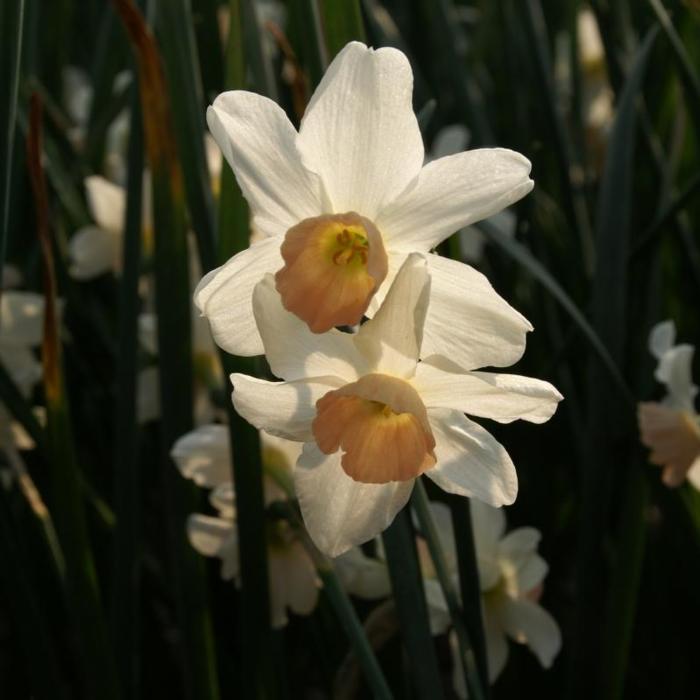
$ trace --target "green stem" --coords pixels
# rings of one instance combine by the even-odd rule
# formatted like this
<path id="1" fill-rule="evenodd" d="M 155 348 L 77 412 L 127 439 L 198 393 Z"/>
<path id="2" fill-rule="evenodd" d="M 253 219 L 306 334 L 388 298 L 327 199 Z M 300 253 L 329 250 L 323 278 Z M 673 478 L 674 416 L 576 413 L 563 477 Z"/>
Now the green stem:
<path id="1" fill-rule="evenodd" d="M 409 508 L 404 508 L 396 517 L 393 523 L 383 532 L 383 542 L 403 638 L 408 657 L 414 661 L 410 665 L 410 673 L 413 679 L 416 697 L 422 700 L 436 700 L 444 696 L 440 673 L 430 628 L 422 577 L 416 552 L 415 539 L 409 516 Z"/>
<path id="2" fill-rule="evenodd" d="M 116 523 L 114 549 L 114 582 L 111 614 L 112 634 L 117 661 L 126 697 L 136 699 L 139 695 L 139 631 L 140 547 L 140 503 L 138 446 L 139 432 L 136 408 L 136 389 L 138 334 L 137 325 L 139 301 L 138 291 L 140 267 L 142 213 L 143 141 L 140 102 L 134 88 L 131 110 L 128 162 L 126 219 L 124 229 L 123 269 L 120 285 L 120 302 L 117 371 L 119 391 L 117 396 L 114 458 Z"/>
<path id="3" fill-rule="evenodd" d="M 417 479 L 412 494 L 411 503 L 415 511 L 424 537 L 427 543 L 431 558 L 438 577 L 458 641 L 460 653 L 460 659 L 465 677 L 466 686 L 469 692 L 469 696 L 475 700 L 483 700 L 482 683 L 477 670 L 475 655 L 473 646 L 465 624 L 465 616 L 454 588 L 452 577 L 448 569 L 439 534 L 433 519 L 428 498 L 421 479 Z M 478 582 L 478 574 L 475 570 L 471 572 Z M 478 605 L 480 608 L 481 602 L 479 597 Z"/>

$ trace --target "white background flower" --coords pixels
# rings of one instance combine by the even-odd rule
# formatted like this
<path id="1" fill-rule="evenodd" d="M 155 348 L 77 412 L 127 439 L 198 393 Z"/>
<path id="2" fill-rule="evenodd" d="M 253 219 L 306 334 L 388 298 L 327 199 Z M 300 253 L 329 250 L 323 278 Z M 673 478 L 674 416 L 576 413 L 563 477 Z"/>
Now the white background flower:
<path id="1" fill-rule="evenodd" d="M 640 403 L 638 410 L 638 419 L 642 443 L 651 449 L 649 460 L 663 468 L 662 480 L 669 487 L 678 487 L 687 479 L 695 488 L 700 490 L 700 418 L 695 412 L 695 398 L 699 388 L 692 382 L 692 364 L 694 353 L 694 346 L 687 344 L 675 345 L 676 331 L 674 321 L 668 320 L 655 325 L 649 336 L 649 350 L 658 361 L 654 376 L 661 383 L 665 385 L 667 393 L 661 403 L 650 402 Z"/>
<path id="2" fill-rule="evenodd" d="M 288 381 L 271 382 L 238 374 L 232 375 L 234 406 L 254 426 L 282 437 L 307 443 L 295 469 L 296 491 L 308 530 L 318 547 L 330 556 L 337 556 L 354 545 L 369 540 L 388 526 L 409 498 L 415 479 L 358 481 L 348 476 L 347 456 L 340 449 L 329 455 L 321 451 L 312 428 L 318 400 L 333 391 L 371 377 L 379 383 L 385 379 L 418 396 L 434 439 L 435 464 L 424 473 L 446 491 L 483 500 L 497 506 L 513 502 L 517 491 L 517 475 L 506 450 L 483 428 L 464 416 L 464 412 L 506 423 L 520 418 L 540 424 L 551 417 L 561 396 L 549 383 L 524 377 L 475 371 L 455 373 L 444 359 L 436 356 L 419 363 L 430 281 L 424 257 L 414 253 L 403 265 L 380 311 L 354 335 L 334 330 L 321 336 L 312 334 L 304 323 L 284 310 L 270 274 L 255 288 L 253 303 L 256 319 L 272 372 Z M 489 364 L 489 350 L 478 341 L 465 349 L 465 356 L 473 356 L 476 367 Z M 400 455 L 405 444 L 388 439 L 377 447 L 390 457 L 395 447 Z M 501 339 L 494 335 L 492 345 L 498 347 Z"/>
<path id="3" fill-rule="evenodd" d="M 200 427 L 181 437 L 172 448 L 171 455 L 183 476 L 192 480 L 199 486 L 212 489 L 209 500 L 218 513 L 218 517 L 196 513 L 188 517 L 187 530 L 190 543 L 201 555 L 217 557 L 221 560 L 221 575 L 223 579 L 239 581 L 239 553 L 234 492 L 231 476 L 229 429 L 226 425 L 211 424 Z M 319 582 L 311 559 L 297 536 L 285 520 L 268 523 L 267 533 L 271 620 L 274 627 L 282 627 L 287 624 L 287 608 L 300 615 L 311 614 L 317 603 Z M 263 466 L 271 469 L 290 468 L 300 451 L 300 445 L 261 433 Z M 266 505 L 278 500 L 285 500 L 287 496 L 268 475 L 264 480 Z"/>

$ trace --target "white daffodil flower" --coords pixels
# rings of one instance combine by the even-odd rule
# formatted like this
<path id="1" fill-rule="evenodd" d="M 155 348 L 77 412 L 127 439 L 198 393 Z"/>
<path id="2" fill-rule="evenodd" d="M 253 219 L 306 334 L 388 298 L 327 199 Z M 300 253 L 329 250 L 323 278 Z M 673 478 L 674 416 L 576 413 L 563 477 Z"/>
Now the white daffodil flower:
<path id="1" fill-rule="evenodd" d="M 639 404 L 638 419 L 642 443 L 651 449 L 650 462 L 662 467 L 662 480 L 669 487 L 679 487 L 687 478 L 695 488 L 700 489 L 700 418 L 695 411 L 695 398 L 699 388 L 692 382 L 692 364 L 694 353 L 694 346 L 687 344 L 675 345 L 676 331 L 674 322 L 670 320 L 655 325 L 649 336 L 649 350 L 658 361 L 654 376 L 661 383 L 665 385 L 667 393 L 661 403 L 649 402 Z"/>
<path id="2" fill-rule="evenodd" d="M 221 573 L 222 579 L 239 581 L 239 559 L 234 490 L 231 480 L 231 469 L 229 431 L 227 426 L 212 424 L 200 427 L 180 438 L 172 448 L 171 455 L 183 476 L 192 480 L 199 486 L 212 489 L 209 500 L 219 516 L 193 514 L 188 518 L 187 531 L 191 545 L 202 555 L 218 557 L 222 562 Z M 283 520 L 269 521 L 266 527 L 269 574 L 271 623 L 276 629 L 288 623 L 287 608 L 300 615 L 309 615 L 317 604 L 319 583 L 313 563 L 294 530 Z M 264 493 L 266 506 L 275 501 L 286 500 L 287 496 L 271 476 L 274 471 L 279 479 L 281 471 L 290 471 L 301 450 L 300 445 L 261 432 L 262 458 L 265 472 Z"/>
<path id="3" fill-rule="evenodd" d="M 69 272 L 73 278 L 80 280 L 92 279 L 107 272 L 119 274 L 121 263 L 126 204 L 126 189 L 98 175 L 93 175 L 85 179 L 85 185 L 90 212 L 96 224 L 82 227 L 69 239 L 68 250 L 70 261 Z M 144 231 L 152 230 L 150 204 L 150 180 L 145 176 L 143 199 L 143 223 Z"/>
<path id="4" fill-rule="evenodd" d="M 506 521 L 504 512 L 472 500 L 471 509 L 476 552 L 482 596 L 482 608 L 489 674 L 489 680 L 492 684 L 503 670 L 508 658 L 508 638 L 518 643 L 527 645 L 544 668 L 549 668 L 560 650 L 562 641 L 559 626 L 551 615 L 538 604 L 543 590 L 543 582 L 548 570 L 547 563 L 536 553 L 541 536 L 539 531 L 530 527 L 521 527 L 506 533 Z M 457 641 L 452 634 L 451 646 L 455 654 L 453 680 L 456 692 L 462 697 L 467 697 L 463 674 L 457 658 Z M 442 516 L 442 529 L 445 537 L 454 539 L 450 521 Z"/>
<path id="5" fill-rule="evenodd" d="M 464 412 L 506 423 L 522 418 L 539 424 L 550 418 L 562 396 L 548 382 L 512 375 L 457 370 L 443 357 L 432 356 L 419 363 L 431 281 L 428 264 L 421 254 L 413 254 L 404 262 L 380 310 L 353 335 L 334 329 L 323 335 L 313 334 L 305 323 L 284 309 L 271 273 L 253 291 L 253 308 L 271 372 L 287 381 L 271 382 L 239 374 L 232 375 L 234 407 L 254 426 L 281 437 L 306 443 L 294 473 L 296 491 L 307 528 L 318 547 L 332 558 L 371 538 L 387 527 L 409 498 L 415 478 L 423 473 L 448 492 L 478 498 L 497 506 L 514 502 L 517 491 L 517 475 L 506 450 L 484 429 L 464 416 Z M 482 345 L 482 339 L 466 340 L 465 357 L 472 357 L 470 370 L 490 364 L 491 348 Z M 496 333 L 490 342 L 499 348 L 501 339 Z"/>
<path id="6" fill-rule="evenodd" d="M 252 211 L 254 229 L 265 237 L 204 277 L 195 292 L 196 305 L 209 320 L 218 345 L 237 355 L 260 355 L 265 347 L 254 320 L 251 291 L 266 273 L 273 273 L 285 308 L 300 317 L 316 334 L 341 325 L 354 325 L 376 313 L 399 268 L 411 252 L 427 253 L 455 231 L 498 212 L 527 194 L 533 187 L 528 159 L 507 149 L 479 149 L 441 158 L 423 167 L 424 147 L 412 104 L 412 71 L 404 54 L 390 47 L 374 51 L 357 42 L 348 44 L 333 61 L 309 103 L 298 134 L 279 105 L 262 96 L 240 90 L 221 94 L 207 112 L 208 125 L 234 172 Z M 488 365 L 505 367 L 520 359 L 531 324 L 496 293 L 484 276 L 464 264 L 428 253 L 427 258 L 432 281 L 430 305 L 425 323 L 423 354 L 443 353 L 460 367 L 474 367 L 474 353 L 489 348 Z"/>
<path id="7" fill-rule="evenodd" d="M 33 350 L 41 344 L 43 336 L 44 309 L 45 305 L 43 296 L 32 292 L 4 290 L 0 296 L 0 361 L 14 383 L 25 397 L 29 397 L 34 386 L 42 378 L 42 366 L 35 356 Z M 34 444 L 18 423 L 12 421 L 5 408 L 0 403 L 0 446 L 16 445 L 20 447 L 30 447 Z"/>

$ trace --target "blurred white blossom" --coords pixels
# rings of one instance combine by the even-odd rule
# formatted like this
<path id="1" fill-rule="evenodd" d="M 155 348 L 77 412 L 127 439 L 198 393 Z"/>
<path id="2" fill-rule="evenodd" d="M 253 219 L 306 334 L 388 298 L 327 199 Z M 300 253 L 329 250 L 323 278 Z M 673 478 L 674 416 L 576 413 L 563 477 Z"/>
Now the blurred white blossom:
<path id="1" fill-rule="evenodd" d="M 179 439 L 172 448 L 171 455 L 182 475 L 202 487 L 211 489 L 210 502 L 219 513 L 215 516 L 193 513 L 187 521 L 187 532 L 191 545 L 202 555 L 217 557 L 221 560 L 221 576 L 225 579 L 233 579 L 238 586 L 239 574 L 239 558 L 234 491 L 231 466 L 229 429 L 225 425 L 211 424 L 198 428 Z M 320 583 L 312 561 L 294 529 L 283 519 L 268 519 L 266 530 L 269 574 L 271 619 L 273 627 L 279 628 L 287 624 L 287 610 L 302 615 L 309 615 L 316 607 Z M 266 505 L 289 498 L 276 481 L 289 472 L 300 451 L 300 445 L 260 432 L 264 475 L 264 493 Z"/>
<path id="2" fill-rule="evenodd" d="M 674 322 L 669 320 L 655 325 L 649 336 L 649 350 L 658 361 L 654 376 L 666 389 L 666 394 L 660 403 L 650 402 L 640 403 L 638 413 L 641 441 L 651 450 L 649 461 L 662 467 L 662 480 L 669 487 L 679 486 L 687 479 L 695 488 L 700 489 L 700 419 L 695 410 L 695 398 L 699 388 L 692 382 L 692 364 L 694 353 L 694 346 L 687 344 L 675 345 L 676 331 Z"/>

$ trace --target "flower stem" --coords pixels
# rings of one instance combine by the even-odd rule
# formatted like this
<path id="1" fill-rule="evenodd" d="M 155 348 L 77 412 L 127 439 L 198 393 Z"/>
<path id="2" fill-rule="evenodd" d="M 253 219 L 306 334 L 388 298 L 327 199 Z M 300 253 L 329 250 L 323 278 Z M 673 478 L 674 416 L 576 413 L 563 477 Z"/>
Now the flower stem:
<path id="1" fill-rule="evenodd" d="M 433 519 L 428 498 L 421 479 L 417 479 L 411 498 L 412 505 L 415 510 L 422 532 L 427 544 L 448 608 L 452 623 L 458 639 L 461 661 L 470 698 L 481 700 L 485 697 L 482 689 L 483 683 L 478 672 L 474 647 L 471 641 L 471 637 L 466 626 L 466 617 L 459 601 L 457 593 L 454 588 L 452 578 L 449 572 L 437 529 Z M 478 574 L 475 568 L 471 572 L 471 578 L 476 580 L 478 589 Z M 469 548 L 471 541 L 471 531 L 468 532 L 470 543 L 466 543 Z M 477 604 L 480 606 L 480 596 Z"/>
<path id="2" fill-rule="evenodd" d="M 404 643 L 410 659 L 416 660 L 409 665 L 417 697 L 421 700 L 435 700 L 444 696 L 440 674 L 430 629 L 426 599 L 415 546 L 415 539 L 410 520 L 408 508 L 404 508 L 383 534 L 383 542 Z"/>

